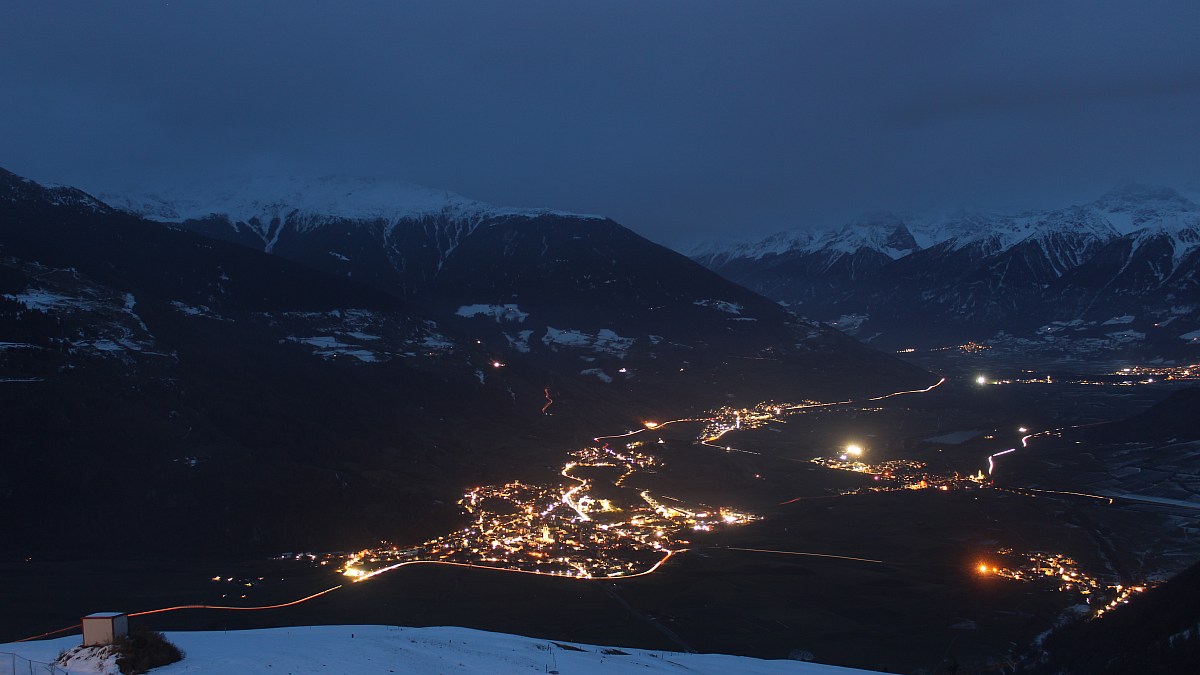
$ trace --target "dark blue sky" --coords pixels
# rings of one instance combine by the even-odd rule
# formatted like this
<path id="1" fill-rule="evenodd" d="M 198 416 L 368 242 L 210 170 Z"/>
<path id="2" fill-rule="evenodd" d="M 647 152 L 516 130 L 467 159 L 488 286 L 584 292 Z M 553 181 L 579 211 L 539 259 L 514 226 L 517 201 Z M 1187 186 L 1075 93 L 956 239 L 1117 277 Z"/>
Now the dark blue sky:
<path id="1" fill-rule="evenodd" d="M 349 174 L 403 179 L 506 205 L 549 207 L 609 215 L 655 240 L 673 243 L 700 236 L 829 224 L 865 211 L 963 204 L 1017 207 L 1087 201 L 1123 179 L 1176 183 L 1200 178 L 1200 3 L 1195 0 L 1130 2 L 948 1 L 622 2 L 223 2 L 56 1 L 3 3 L 0 14 L 0 165 L 23 175 L 98 189 L 257 171 Z"/>

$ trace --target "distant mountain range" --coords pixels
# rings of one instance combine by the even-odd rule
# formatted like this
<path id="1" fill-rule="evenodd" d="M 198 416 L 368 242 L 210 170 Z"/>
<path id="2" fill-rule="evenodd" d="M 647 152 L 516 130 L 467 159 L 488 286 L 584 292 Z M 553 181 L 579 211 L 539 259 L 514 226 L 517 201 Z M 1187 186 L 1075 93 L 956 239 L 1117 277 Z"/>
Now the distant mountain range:
<path id="1" fill-rule="evenodd" d="M 111 200 L 128 208 L 141 203 L 156 222 L 70 187 L 46 187 L 0 169 L 0 418 L 5 450 L 0 469 L 0 522 L 10 539 L 4 551 L 69 553 L 82 546 L 93 554 L 150 546 L 164 555 L 187 550 L 234 552 L 346 547 L 387 538 L 426 537 L 457 518 L 455 502 L 467 485 L 518 478 L 600 431 L 628 428 L 661 415 L 693 412 L 733 402 L 849 395 L 929 385 L 931 376 L 831 330 L 798 319 L 782 307 L 604 218 L 491 207 L 443 192 L 351 179 L 247 181 L 203 198 Z M 115 496 L 108 519 L 123 526 L 78 530 L 77 515 L 106 495 Z"/>
<path id="2" fill-rule="evenodd" d="M 995 346 L 1065 355 L 1094 355 L 1100 353 L 1151 353 L 1174 356 L 1193 352 L 1188 346 L 1200 342 L 1200 206 L 1169 188 L 1126 185 L 1089 204 L 1054 210 L 1007 214 L 960 212 L 930 217 L 902 217 L 888 213 L 871 215 L 829 231 L 792 230 L 749 242 L 705 242 L 687 251 L 692 258 L 728 278 L 777 301 L 804 317 L 829 323 L 872 344 L 889 349 L 942 346 L 963 340 L 987 341 Z"/>

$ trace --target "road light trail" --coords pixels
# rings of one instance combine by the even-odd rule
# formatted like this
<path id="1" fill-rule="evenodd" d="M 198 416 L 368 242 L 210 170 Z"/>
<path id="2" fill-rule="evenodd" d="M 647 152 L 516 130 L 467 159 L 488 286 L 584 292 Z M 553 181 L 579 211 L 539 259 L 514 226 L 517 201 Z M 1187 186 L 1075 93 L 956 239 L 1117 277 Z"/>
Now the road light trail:
<path id="1" fill-rule="evenodd" d="M 561 472 L 561 475 L 569 479 L 579 482 L 579 484 L 565 491 L 562 496 L 562 503 L 574 510 L 578 515 L 582 521 L 586 522 L 592 520 L 582 508 L 581 508 L 578 501 L 571 499 L 576 493 L 589 487 L 589 481 L 570 475 L 570 470 L 576 466 L 576 463 L 570 461 Z"/>
<path id="2" fill-rule="evenodd" d="M 664 556 L 648 569 L 634 574 L 594 576 L 589 574 L 585 575 L 567 576 L 532 570 L 524 570 L 507 567 L 493 566 L 448 561 L 420 560 L 406 561 L 389 566 L 364 574 L 356 579 L 356 583 L 399 568 L 412 565 L 439 565 L 511 573 L 516 573 L 547 577 L 555 577 L 571 579 L 629 579 L 648 575 L 654 573 L 674 555 L 685 552 L 690 549 L 667 550 Z"/>
<path id="3" fill-rule="evenodd" d="M 1004 488 L 1009 491 L 1020 492 L 1031 492 L 1045 494 L 1061 495 L 1081 497 L 1104 501 L 1111 505 L 1115 502 L 1114 497 L 1074 491 L 1063 491 L 1037 488 L 1021 487 Z"/>
<path id="4" fill-rule="evenodd" d="M 927 393 L 940 386 L 946 382 L 946 377 L 941 377 L 939 381 L 932 385 L 923 389 L 896 392 L 866 399 L 869 401 L 876 401 L 902 395 L 922 393 Z"/>
<path id="5" fill-rule="evenodd" d="M 1071 429 L 1076 429 L 1089 427 L 1109 423 L 1106 421 L 1075 425 L 1053 429 L 1049 429 L 1023 436 L 1020 441 L 1021 445 L 1020 449 L 1025 449 L 1029 447 L 1029 442 L 1032 438 L 1057 434 L 1061 436 L 1062 432 Z M 991 476 L 994 472 L 995 464 L 993 458 L 1015 452 L 1018 448 L 1013 447 L 989 456 L 988 460 L 989 466 L 988 472 Z"/>
<path id="6" fill-rule="evenodd" d="M 731 550 L 764 553 L 789 555 L 847 560 L 877 564 L 887 564 L 885 561 L 858 557 L 829 554 L 762 549 L 750 548 L 726 547 L 727 550 Z"/>
<path id="7" fill-rule="evenodd" d="M 1016 448 L 1010 448 L 1003 451 L 989 455 L 988 460 L 988 476 L 992 475 L 995 467 L 994 458 L 1017 451 Z"/>
<path id="8" fill-rule="evenodd" d="M 290 607 L 304 603 L 342 588 L 345 584 L 335 586 L 290 602 L 271 605 L 246 607 L 238 606 L 201 605 L 197 604 L 176 606 L 127 614 L 130 617 L 135 617 L 189 609 L 203 609 L 227 611 L 260 611 Z"/>
<path id="9" fill-rule="evenodd" d="M 698 444 L 720 450 L 724 452 L 735 452 L 753 455 L 761 455 L 761 453 L 735 448 L 731 446 L 719 446 L 704 440 Z"/>
<path id="10" fill-rule="evenodd" d="M 69 626 L 37 635 L 15 640 L 14 643 L 26 642 L 36 640 L 54 635 L 81 628 L 80 622 Z"/>
<path id="11" fill-rule="evenodd" d="M 601 442 L 608 439 L 626 438 L 650 430 L 656 430 L 666 426 L 679 423 L 696 422 L 712 421 L 712 418 L 684 418 L 659 423 L 655 422 L 644 422 L 645 427 L 635 430 L 631 430 L 621 434 L 607 435 L 598 436 L 593 438 L 593 442 Z"/>
<path id="12" fill-rule="evenodd" d="M 130 613 L 129 618 L 185 610 L 248 611 L 262 611 L 285 608 L 295 606 L 344 588 L 346 584 L 340 584 L 290 602 L 259 606 L 231 606 L 198 604 L 182 605 Z M 446 561 L 434 561 L 418 560 L 403 562 L 364 574 L 356 579 L 356 583 L 408 565 L 437 565 L 544 576 L 561 576 L 543 572 Z M 636 574 L 598 577 L 580 575 L 576 578 L 629 579 L 644 576 L 654 573 L 674 555 L 687 551 L 688 549 L 667 550 L 664 556 L 648 569 Z M 20 639 L 13 642 L 26 642 L 48 637 L 80 628 L 80 624 L 76 623 L 59 629 Z"/>
<path id="13" fill-rule="evenodd" d="M 332 587 L 290 602 L 261 606 L 229 606 L 196 604 L 175 606 L 131 613 L 128 614 L 129 618 L 183 610 L 194 609 L 201 609 L 225 611 L 260 611 L 290 607 L 301 604 L 343 588 L 345 584 L 340 584 Z M 66 632 L 80 627 L 80 623 L 38 635 L 17 640 L 14 642 L 26 642 Z"/>

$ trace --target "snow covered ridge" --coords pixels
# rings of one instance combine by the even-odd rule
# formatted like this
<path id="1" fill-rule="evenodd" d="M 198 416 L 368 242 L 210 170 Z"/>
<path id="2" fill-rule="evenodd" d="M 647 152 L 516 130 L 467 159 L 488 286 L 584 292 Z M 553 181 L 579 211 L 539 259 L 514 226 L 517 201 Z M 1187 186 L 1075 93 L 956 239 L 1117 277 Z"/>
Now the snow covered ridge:
<path id="1" fill-rule="evenodd" d="M 1102 242 L 1121 236 L 1167 233 L 1177 242 L 1176 251 L 1192 248 L 1196 244 L 1195 233 L 1200 227 L 1200 205 L 1172 189 L 1131 184 L 1113 189 L 1094 202 L 1065 208 L 1011 214 L 954 210 L 943 213 L 901 216 L 886 212 L 867 215 L 838 227 L 788 230 L 763 237 L 741 240 L 713 240 L 698 242 L 680 249 L 687 256 L 716 263 L 736 259 L 759 260 L 770 255 L 826 251 L 848 254 L 864 249 L 877 251 L 895 260 L 919 250 L 944 245 L 956 249 L 974 245 L 984 247 L 989 254 L 1005 250 L 1024 241 L 1040 241 L 1055 235 L 1072 235 Z"/>
<path id="2" fill-rule="evenodd" d="M 561 673 L 565 675 L 589 675 L 702 673 L 740 675 L 849 675 L 873 672 L 794 661 L 773 661 L 725 655 L 665 652 L 565 643 L 455 627 L 410 628 L 360 625 L 298 627 L 221 632 L 170 632 L 165 636 L 186 654 L 182 661 L 152 670 L 157 675 L 177 675 L 187 673 L 354 673 L 459 674 L 492 673 Z M 36 662 L 51 663 L 62 650 L 78 645 L 78 635 L 60 639 L 0 645 L 0 650 Z M 101 659 L 85 664 L 77 658 L 70 672 L 116 675 L 115 665 Z"/>
<path id="3" fill-rule="evenodd" d="M 588 219 L 602 219 L 602 217 L 550 210 L 500 207 L 466 198 L 454 193 L 403 182 L 341 176 L 306 177 L 296 176 L 254 176 L 188 186 L 175 186 L 152 190 L 100 191 L 97 196 L 109 205 L 153 220 L 179 222 L 213 216 L 225 216 L 233 223 L 248 223 L 254 218 L 267 225 L 274 218 L 283 219 L 295 213 L 306 217 L 395 222 L 402 219 L 444 214 L 455 219 L 476 219 L 484 217 L 557 215 Z"/>

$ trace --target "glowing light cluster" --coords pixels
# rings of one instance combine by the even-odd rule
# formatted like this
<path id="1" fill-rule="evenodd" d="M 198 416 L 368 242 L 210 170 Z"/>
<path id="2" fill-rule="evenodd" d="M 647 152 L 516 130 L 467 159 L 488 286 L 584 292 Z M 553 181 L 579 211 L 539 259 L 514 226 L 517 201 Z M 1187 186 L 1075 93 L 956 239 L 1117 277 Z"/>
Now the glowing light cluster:
<path id="1" fill-rule="evenodd" d="M 1064 554 L 1036 551 L 1019 554 L 1008 548 L 1002 548 L 995 553 L 1005 564 L 982 562 L 976 568 L 981 575 L 991 575 L 1015 581 L 1056 586 L 1058 591 L 1078 594 L 1092 609 L 1092 618 L 1097 618 L 1123 604 L 1127 604 L 1131 595 L 1145 591 L 1148 585 L 1125 586 L 1119 583 L 1108 583 L 1081 570 L 1078 561 Z"/>
<path id="2" fill-rule="evenodd" d="M 656 457 L 635 450 L 646 443 L 632 440 L 621 449 L 606 445 L 584 448 L 572 454 L 559 473 L 568 482 L 555 485 L 537 485 L 515 481 L 496 486 L 481 486 L 468 491 L 458 503 L 472 520 L 465 528 L 402 551 L 394 547 L 361 551 L 348 557 L 342 573 L 358 582 L 409 561 L 442 562 L 576 578 L 631 577 L 655 568 L 670 554 L 688 543 L 681 535 L 686 532 L 703 532 L 753 521 L 758 517 L 728 508 L 708 509 L 686 506 L 669 497 L 656 497 L 646 490 L 637 491 L 621 485 L 636 472 L 662 465 Z M 602 498 L 592 495 L 597 474 L 594 469 L 620 469 Z"/>

